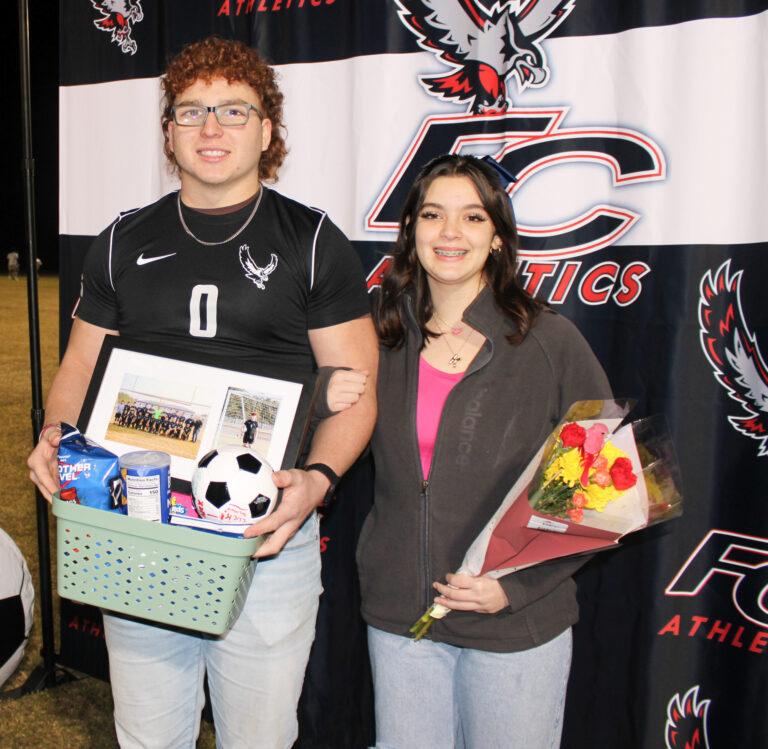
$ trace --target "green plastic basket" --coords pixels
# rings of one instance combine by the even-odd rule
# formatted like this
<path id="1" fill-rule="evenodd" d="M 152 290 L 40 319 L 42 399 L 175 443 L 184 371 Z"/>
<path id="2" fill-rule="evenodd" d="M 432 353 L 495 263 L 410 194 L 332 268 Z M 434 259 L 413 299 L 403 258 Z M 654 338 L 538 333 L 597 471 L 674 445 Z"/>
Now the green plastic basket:
<path id="1" fill-rule="evenodd" d="M 57 566 L 58 592 L 62 597 L 148 620 L 212 634 L 223 634 L 231 627 L 242 609 L 253 575 L 256 562 L 250 558 L 263 541 L 263 537 L 244 539 L 221 536 L 202 531 L 128 517 L 120 514 L 66 502 L 54 495 L 53 512 L 57 519 Z"/>

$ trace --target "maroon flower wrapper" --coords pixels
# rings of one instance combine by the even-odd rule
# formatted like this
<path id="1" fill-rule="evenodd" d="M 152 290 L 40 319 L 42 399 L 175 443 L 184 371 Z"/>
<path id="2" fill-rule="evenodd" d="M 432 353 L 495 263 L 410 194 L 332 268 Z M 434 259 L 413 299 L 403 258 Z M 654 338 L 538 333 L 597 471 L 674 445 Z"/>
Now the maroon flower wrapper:
<path id="1" fill-rule="evenodd" d="M 479 574 L 486 574 L 502 570 L 507 574 L 522 568 L 558 557 L 579 554 L 616 544 L 623 534 L 565 520 L 553 520 L 548 516 L 535 511 L 530 507 L 527 486 L 500 519 L 492 531 L 483 555 L 483 562 Z M 467 563 L 466 557 L 461 572 L 467 572 L 464 568 Z"/>

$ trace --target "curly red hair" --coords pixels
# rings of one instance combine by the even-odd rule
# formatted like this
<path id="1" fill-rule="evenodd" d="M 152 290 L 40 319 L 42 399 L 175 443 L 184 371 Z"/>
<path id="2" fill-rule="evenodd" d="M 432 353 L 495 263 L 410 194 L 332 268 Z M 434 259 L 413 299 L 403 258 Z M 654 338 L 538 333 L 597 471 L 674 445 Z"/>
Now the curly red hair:
<path id="1" fill-rule="evenodd" d="M 177 96 L 198 80 L 208 82 L 220 77 L 231 83 L 243 83 L 249 85 L 258 96 L 264 116 L 272 121 L 272 133 L 270 145 L 262 154 L 259 164 L 259 178 L 263 180 L 276 180 L 278 171 L 287 153 L 283 132 L 285 128 L 282 122 L 283 96 L 277 85 L 274 71 L 263 59 L 259 53 L 242 42 L 213 36 L 186 46 L 170 61 L 162 81 L 164 95 L 161 122 L 164 139 L 164 153 L 175 172 L 178 168 L 175 157 L 169 146 L 168 126 L 172 118 L 172 107 Z"/>

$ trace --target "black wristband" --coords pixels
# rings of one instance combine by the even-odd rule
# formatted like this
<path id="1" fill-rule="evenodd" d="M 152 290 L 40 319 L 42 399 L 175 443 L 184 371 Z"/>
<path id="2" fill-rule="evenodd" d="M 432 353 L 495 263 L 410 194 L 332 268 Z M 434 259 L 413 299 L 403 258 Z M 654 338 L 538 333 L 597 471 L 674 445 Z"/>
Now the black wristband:
<path id="1" fill-rule="evenodd" d="M 321 463 L 317 463 L 313 463 L 304 467 L 305 472 L 306 471 L 314 470 L 319 472 L 329 479 L 330 485 L 320 505 L 322 507 L 328 507 L 331 501 L 340 478 L 327 464 Z"/>

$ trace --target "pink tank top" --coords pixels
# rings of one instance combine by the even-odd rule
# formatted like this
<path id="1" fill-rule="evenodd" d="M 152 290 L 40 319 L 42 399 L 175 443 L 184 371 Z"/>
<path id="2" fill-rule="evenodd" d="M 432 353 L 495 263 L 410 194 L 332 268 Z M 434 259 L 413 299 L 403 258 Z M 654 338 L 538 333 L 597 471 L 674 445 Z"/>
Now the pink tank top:
<path id="1" fill-rule="evenodd" d="M 453 387 L 462 377 L 464 373 L 449 373 L 438 370 L 426 362 L 424 358 L 420 356 L 417 404 L 417 435 L 424 478 L 429 475 L 440 419 L 446 398 Z"/>

